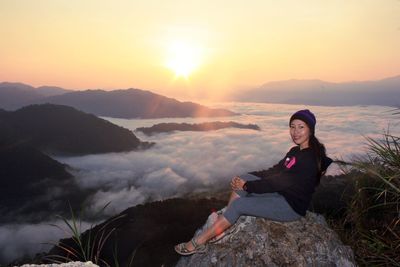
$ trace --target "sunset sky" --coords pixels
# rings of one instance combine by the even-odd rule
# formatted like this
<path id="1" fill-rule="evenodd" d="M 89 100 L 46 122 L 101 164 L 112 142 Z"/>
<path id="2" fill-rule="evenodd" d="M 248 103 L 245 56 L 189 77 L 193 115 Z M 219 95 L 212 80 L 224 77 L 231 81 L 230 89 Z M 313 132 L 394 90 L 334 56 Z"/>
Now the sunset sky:
<path id="1" fill-rule="evenodd" d="M 149 90 L 173 97 L 206 99 L 222 96 L 233 90 L 258 86 L 269 81 L 292 79 L 319 79 L 334 82 L 380 79 L 400 74 L 400 0 L 289 0 L 273 1 L 269 0 L 227 1 L 192 0 L 146 1 L 129 0 L 119 1 L 91 0 L 80 1 L 66 0 L 0 0 L 0 81 L 21 82 L 35 86 L 52 85 L 72 89 L 102 88 L 107 90 L 132 87 Z"/>

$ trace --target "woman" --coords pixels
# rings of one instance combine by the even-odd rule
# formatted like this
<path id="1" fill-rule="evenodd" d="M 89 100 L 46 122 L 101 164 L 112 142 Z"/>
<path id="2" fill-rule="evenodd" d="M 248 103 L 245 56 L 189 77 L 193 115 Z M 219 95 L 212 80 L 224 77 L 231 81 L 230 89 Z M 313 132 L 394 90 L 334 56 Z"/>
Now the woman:
<path id="1" fill-rule="evenodd" d="M 216 241 L 223 235 L 225 230 L 229 231 L 241 215 L 247 215 L 261 217 L 272 220 L 284 222 L 293 221 L 298 219 L 305 215 L 311 201 L 314 190 L 332 160 L 326 156 L 324 145 L 318 141 L 315 135 L 316 118 L 313 113 L 308 110 L 299 110 L 292 115 L 289 122 L 291 138 L 295 144 L 281 161 L 270 169 L 234 177 L 231 182 L 232 193 L 225 211 L 219 215 L 214 223 L 197 237 L 186 243 L 182 243 L 174 247 L 176 252 L 182 255 L 190 255 L 196 253 L 203 253 L 206 249 L 205 244 L 209 241 Z"/>

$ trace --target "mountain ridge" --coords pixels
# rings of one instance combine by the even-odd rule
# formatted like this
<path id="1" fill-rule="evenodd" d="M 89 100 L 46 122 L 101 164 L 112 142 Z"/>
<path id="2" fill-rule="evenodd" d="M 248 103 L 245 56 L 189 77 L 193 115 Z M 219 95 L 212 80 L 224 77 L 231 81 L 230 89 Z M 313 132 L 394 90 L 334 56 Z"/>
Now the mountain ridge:
<path id="1" fill-rule="evenodd" d="M 71 106 L 86 112 L 92 113 L 99 116 L 115 117 L 120 118 L 139 118 L 143 119 L 175 117 L 205 117 L 228 116 L 238 115 L 233 112 L 221 109 L 211 109 L 201 105 L 191 102 L 182 102 L 175 99 L 156 94 L 150 91 L 132 88 L 127 89 L 120 89 L 111 91 L 99 90 L 101 89 L 71 92 L 61 95 L 54 96 L 43 99 L 39 102 L 46 102 Z"/>
<path id="2" fill-rule="evenodd" d="M 280 81 L 273 81 L 265 83 L 258 87 L 244 90 L 235 94 L 231 99 L 236 101 L 270 103 L 297 104 L 313 105 L 332 106 L 374 105 L 390 106 L 396 107 L 400 106 L 400 75 L 378 80 L 366 81 L 354 81 L 337 83 L 314 79 L 292 79 Z"/>
<path id="3" fill-rule="evenodd" d="M 129 150 L 148 148 L 153 144 L 146 142 L 142 142 L 129 130 L 113 124 L 106 120 L 99 118 L 94 115 L 85 113 L 68 106 L 49 104 L 37 104 L 24 107 L 16 111 L 6 112 L 0 112 L 0 121 L 4 127 L 9 127 L 12 129 L 14 138 L 18 140 L 22 140 L 34 147 L 47 152 L 59 154 L 76 154 L 74 155 L 130 151 Z M 113 139 L 113 143 L 108 141 Z"/>
<path id="4" fill-rule="evenodd" d="M 186 101 L 182 102 L 172 98 L 157 94 L 147 90 L 133 88 L 108 91 L 100 89 L 92 89 L 76 91 L 70 91 L 59 87 L 49 86 L 44 86 L 36 88 L 22 83 L 9 83 L 5 82 L 0 84 L 0 107 L 9 110 L 14 110 L 27 105 L 49 103 L 70 106 L 85 112 L 94 114 L 98 116 L 121 118 L 129 119 L 134 118 L 146 119 L 176 117 L 174 118 L 191 117 L 217 117 L 234 116 L 239 114 L 223 109 L 214 109 L 192 102 Z"/>
<path id="5" fill-rule="evenodd" d="M 55 155 L 79 155 L 100 153 L 123 152 L 148 148 L 154 144 L 141 141 L 129 130 L 113 124 L 106 120 L 97 117 L 91 114 L 84 113 L 71 107 L 48 104 L 27 106 L 16 111 L 7 111 L 0 109 L 0 224 L 4 223 L 24 221 L 39 221 L 53 213 L 63 213 L 68 212 L 67 200 L 74 209 L 80 206 L 89 193 L 79 187 L 70 171 L 70 167 L 57 161 L 50 156 Z"/>

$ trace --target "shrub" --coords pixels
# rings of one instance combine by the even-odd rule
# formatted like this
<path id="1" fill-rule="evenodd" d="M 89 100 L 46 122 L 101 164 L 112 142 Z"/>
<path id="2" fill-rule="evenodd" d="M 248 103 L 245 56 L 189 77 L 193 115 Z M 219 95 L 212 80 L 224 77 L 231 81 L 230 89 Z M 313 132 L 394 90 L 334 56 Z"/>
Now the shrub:
<path id="1" fill-rule="evenodd" d="M 388 266 L 400 266 L 400 137 L 394 136 L 387 131 L 383 135 L 383 139 L 379 140 L 366 137 L 368 151 L 366 155 L 355 159 L 349 163 L 350 169 L 353 173 L 352 178 L 354 182 L 355 192 L 350 202 L 344 217 L 340 222 L 339 230 L 344 241 L 352 245 L 358 261 L 361 265 Z"/>

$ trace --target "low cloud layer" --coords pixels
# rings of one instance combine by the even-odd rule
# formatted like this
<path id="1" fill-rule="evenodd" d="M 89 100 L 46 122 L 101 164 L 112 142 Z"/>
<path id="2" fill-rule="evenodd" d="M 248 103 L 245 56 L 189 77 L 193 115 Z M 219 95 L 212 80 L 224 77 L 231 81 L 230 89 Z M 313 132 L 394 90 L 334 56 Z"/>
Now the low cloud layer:
<path id="1" fill-rule="evenodd" d="M 294 105 L 233 103 L 215 105 L 216 108 L 226 108 L 244 115 L 234 117 L 222 118 L 138 120 L 108 119 L 112 122 L 135 131 L 137 127 L 148 127 L 160 122 L 176 122 L 199 123 L 209 121 L 233 121 L 245 124 L 257 124 L 261 131 L 234 128 L 208 132 L 177 132 L 166 134 L 159 134 L 149 137 L 138 133 L 134 133 L 142 140 L 156 142 L 154 147 L 145 151 L 91 155 L 76 157 L 60 157 L 56 159 L 71 166 L 78 183 L 82 188 L 95 190 L 88 207 L 93 212 L 97 212 L 110 202 L 110 204 L 105 211 L 109 216 L 132 206 L 153 200 L 158 200 L 198 193 L 210 192 L 228 188 L 231 177 L 251 171 L 270 167 L 283 157 L 293 144 L 288 134 L 288 119 L 293 112 L 307 107 Z M 374 106 L 356 107 L 308 107 L 317 115 L 317 137 L 326 145 L 328 154 L 333 158 L 348 159 L 357 154 L 363 154 L 366 150 L 364 136 L 379 137 L 389 125 L 389 121 L 396 121 L 394 117 L 387 112 L 390 108 Z M 16 248 L 23 245 L 30 233 L 34 233 L 33 227 L 31 231 L 19 231 L 20 235 L 11 247 Z M 400 134 L 400 125 L 392 124 L 390 128 L 393 134 Z M 336 166 L 331 166 L 327 174 L 337 174 L 340 169 Z M 0 250 L 8 246 L 7 239 L 0 239 Z M 10 229 L 2 227 L 0 233 L 5 236 Z"/>
<path id="2" fill-rule="evenodd" d="M 56 244 L 57 244 L 59 239 L 72 236 L 64 222 L 60 220 L 57 221 L 45 222 L 38 224 L 28 224 L 6 225 L 0 226 L 0 264 L 9 262 L 17 258 L 20 258 L 28 255 L 31 256 L 37 253 L 47 251 Z M 90 228 L 90 224 L 86 222 L 82 222 L 80 228 L 82 232 Z"/>
<path id="3" fill-rule="evenodd" d="M 112 154 L 94 155 L 57 159 L 75 168 L 74 174 L 80 186 L 98 190 L 92 199 L 91 208 L 95 211 L 111 201 L 107 211 L 110 215 L 146 201 L 163 199 L 197 193 L 215 191 L 228 188 L 231 177 L 250 171 L 268 168 L 277 162 L 293 144 L 288 133 L 288 119 L 293 112 L 306 107 L 289 105 L 257 104 L 236 104 L 221 104 L 216 107 L 231 109 L 244 115 L 236 117 L 212 119 L 223 121 L 232 120 L 245 124 L 252 123 L 261 126 L 261 131 L 241 129 L 226 129 L 210 132 L 177 132 L 170 134 L 160 134 L 150 137 L 136 133 L 143 140 L 157 142 L 156 146 L 146 151 Z M 390 108 L 374 106 L 366 107 L 308 107 L 317 115 L 317 135 L 326 146 L 329 155 L 334 158 L 348 159 L 355 155 L 365 152 L 365 136 L 379 137 L 388 126 L 389 120 L 394 118 L 387 112 Z M 162 122 L 179 122 L 200 123 L 211 119 L 196 119 L 127 120 L 119 119 L 108 119 L 112 122 L 132 130 Z M 339 168 L 333 165 L 327 174 L 338 174 Z M 399 125 L 392 125 L 392 130 L 399 130 Z"/>

